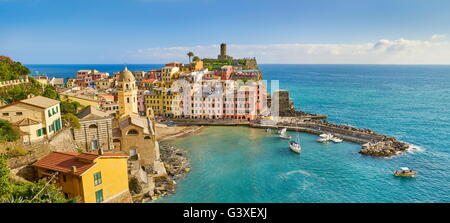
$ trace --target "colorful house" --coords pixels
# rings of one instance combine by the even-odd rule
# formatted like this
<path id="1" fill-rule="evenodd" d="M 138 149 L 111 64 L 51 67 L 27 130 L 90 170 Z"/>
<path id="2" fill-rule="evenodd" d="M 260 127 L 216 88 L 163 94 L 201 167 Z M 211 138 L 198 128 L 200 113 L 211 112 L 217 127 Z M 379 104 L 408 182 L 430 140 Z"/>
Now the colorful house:
<path id="1" fill-rule="evenodd" d="M 19 127 L 20 130 L 26 134 L 23 139 L 25 143 L 31 143 L 53 135 L 57 132 L 62 129 L 62 125 L 60 109 L 60 101 L 40 96 L 22 100 L 17 102 L 0 107 L 0 119 L 6 120 Z"/>
<path id="2" fill-rule="evenodd" d="M 119 203 L 131 202 L 131 196 L 129 192 L 127 162 L 128 156 L 124 155 L 109 153 L 103 153 L 101 149 L 99 152 L 87 153 L 65 152 L 53 152 L 32 165 L 35 169 L 39 178 L 53 179 L 56 181 L 55 186 L 60 187 L 67 198 L 79 198 L 79 201 L 85 203 Z"/>

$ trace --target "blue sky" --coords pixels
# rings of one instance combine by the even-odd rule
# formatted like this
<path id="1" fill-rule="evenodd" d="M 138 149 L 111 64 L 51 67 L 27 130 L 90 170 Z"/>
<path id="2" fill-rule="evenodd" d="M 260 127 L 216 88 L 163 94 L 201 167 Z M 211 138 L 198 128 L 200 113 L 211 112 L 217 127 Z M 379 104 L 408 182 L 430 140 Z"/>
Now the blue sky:
<path id="1" fill-rule="evenodd" d="M 224 42 L 229 43 L 229 55 L 241 57 L 257 57 L 260 63 L 450 63 L 450 45 L 446 36 L 450 33 L 450 1 L 442 0 L 302 0 L 88 0 L 0 0 L 0 54 L 6 55 L 28 64 L 33 63 L 159 63 L 174 60 L 186 60 L 185 52 L 190 50 L 202 57 L 212 57 L 217 55 L 219 43 Z"/>

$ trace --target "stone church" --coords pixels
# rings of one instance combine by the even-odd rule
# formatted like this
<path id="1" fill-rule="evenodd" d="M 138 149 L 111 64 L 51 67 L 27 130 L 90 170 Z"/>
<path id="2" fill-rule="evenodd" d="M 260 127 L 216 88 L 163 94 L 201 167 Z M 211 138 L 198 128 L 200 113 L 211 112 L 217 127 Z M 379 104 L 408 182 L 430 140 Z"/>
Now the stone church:
<path id="1" fill-rule="evenodd" d="M 114 149 L 115 152 L 125 153 L 131 157 L 129 159 L 138 160 L 141 165 L 147 168 L 155 169 L 164 168 L 162 162 L 160 161 L 159 146 L 156 138 L 155 129 L 155 121 L 153 117 L 142 117 L 138 115 L 137 102 L 137 90 L 136 81 L 134 75 L 126 68 L 118 74 L 118 92 L 119 110 L 117 114 L 117 118 L 113 120 L 113 126 L 112 133 Z"/>

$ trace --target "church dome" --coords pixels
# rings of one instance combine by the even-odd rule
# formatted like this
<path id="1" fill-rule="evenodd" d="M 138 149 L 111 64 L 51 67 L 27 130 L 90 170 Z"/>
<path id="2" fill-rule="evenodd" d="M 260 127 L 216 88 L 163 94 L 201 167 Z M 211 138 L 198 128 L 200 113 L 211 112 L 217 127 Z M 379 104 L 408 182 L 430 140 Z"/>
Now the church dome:
<path id="1" fill-rule="evenodd" d="M 119 73 L 119 76 L 118 81 L 121 82 L 135 82 L 135 78 L 131 71 L 128 70 L 126 66 L 125 66 L 124 70 Z"/>

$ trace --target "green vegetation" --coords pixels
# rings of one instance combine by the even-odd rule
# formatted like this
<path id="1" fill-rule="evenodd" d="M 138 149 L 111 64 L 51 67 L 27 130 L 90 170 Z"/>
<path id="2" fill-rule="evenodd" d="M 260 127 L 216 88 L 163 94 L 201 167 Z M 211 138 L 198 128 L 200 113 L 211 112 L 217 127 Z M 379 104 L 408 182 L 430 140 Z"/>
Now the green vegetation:
<path id="1" fill-rule="evenodd" d="M 8 104 L 25 99 L 30 95 L 34 95 L 36 96 L 41 95 L 50 98 L 54 99 L 59 100 L 59 95 L 54 87 L 50 86 L 43 86 L 37 81 L 34 78 L 30 77 L 29 78 L 30 83 L 26 83 L 22 84 L 5 87 L 0 89 L 0 100 L 7 104 Z M 29 74 L 30 70 L 24 66 L 19 62 L 15 62 L 8 57 L 0 56 L 0 81 L 11 80 L 18 79 Z"/>
<path id="2" fill-rule="evenodd" d="M 33 78 L 29 76 L 30 83 L 27 83 L 0 88 L 0 98 L 5 104 L 9 104 L 15 102 L 26 99 L 29 95 L 33 95 L 37 96 L 39 95 L 57 100 L 59 100 L 60 96 L 54 87 L 49 85 L 43 86 Z"/>
<path id="3" fill-rule="evenodd" d="M 63 118 L 64 122 L 69 124 L 69 126 L 75 129 L 79 129 L 80 127 L 80 125 L 79 120 L 77 116 L 71 113 L 67 113 L 62 115 L 62 120 Z"/>
<path id="4" fill-rule="evenodd" d="M 73 203 L 77 201 L 73 199 L 66 199 L 61 191 L 55 187 L 43 180 L 39 180 L 38 182 L 16 182 L 10 178 L 10 171 L 6 164 L 6 160 L 0 157 L 0 203 Z"/>
<path id="5" fill-rule="evenodd" d="M 6 120 L 0 120 L 0 143 L 5 142 L 12 142 L 18 140 L 20 137 L 19 130 Z"/>
<path id="6" fill-rule="evenodd" d="M 194 62 L 202 60 L 199 58 L 201 57 L 196 56 L 194 56 L 193 59 Z"/>
<path id="7" fill-rule="evenodd" d="M 60 105 L 62 114 L 65 114 L 70 113 L 75 114 L 77 113 L 79 108 L 81 108 L 81 104 L 77 102 L 73 101 L 61 101 L 61 103 Z"/>
<path id="8" fill-rule="evenodd" d="M 0 56 L 0 81 L 4 81 L 18 79 L 30 73 L 30 70 L 22 65 L 20 62 L 16 62 L 11 59 L 8 57 L 4 56 Z"/>
<path id="9" fill-rule="evenodd" d="M 191 63 L 191 57 L 195 56 L 194 55 L 194 53 L 192 52 L 188 52 L 187 55 L 189 58 L 189 63 Z"/>
<path id="10" fill-rule="evenodd" d="M 246 59 L 242 59 L 232 60 L 231 59 L 221 60 L 215 59 L 205 58 L 203 59 L 204 65 L 204 67 L 208 68 L 208 70 L 220 70 L 222 66 L 230 65 L 235 66 L 239 66 L 244 67 L 247 65 L 247 61 Z"/>

